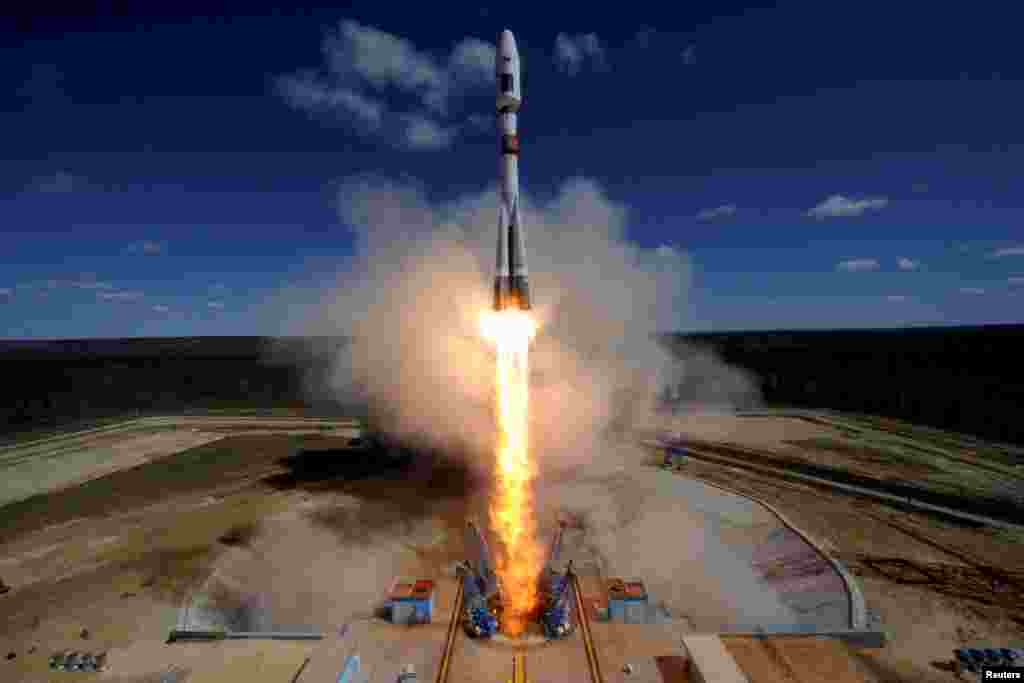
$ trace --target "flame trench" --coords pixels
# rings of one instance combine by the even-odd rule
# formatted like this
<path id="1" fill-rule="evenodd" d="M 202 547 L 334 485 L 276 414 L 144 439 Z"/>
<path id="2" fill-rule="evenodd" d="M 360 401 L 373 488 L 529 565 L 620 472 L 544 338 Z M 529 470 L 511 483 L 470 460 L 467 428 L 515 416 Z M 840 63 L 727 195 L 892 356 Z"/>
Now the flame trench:
<path id="1" fill-rule="evenodd" d="M 501 625 L 504 632 L 511 636 L 519 635 L 536 612 L 539 600 L 538 582 L 542 567 L 541 551 L 536 536 L 532 486 L 537 471 L 530 457 L 528 431 L 529 385 L 528 358 L 529 344 L 537 328 L 528 314 L 515 310 L 486 313 L 482 325 L 484 335 L 494 343 L 496 348 L 496 490 L 490 506 L 490 522 L 500 541 L 496 561 L 496 572 L 500 580 L 502 605 Z"/>

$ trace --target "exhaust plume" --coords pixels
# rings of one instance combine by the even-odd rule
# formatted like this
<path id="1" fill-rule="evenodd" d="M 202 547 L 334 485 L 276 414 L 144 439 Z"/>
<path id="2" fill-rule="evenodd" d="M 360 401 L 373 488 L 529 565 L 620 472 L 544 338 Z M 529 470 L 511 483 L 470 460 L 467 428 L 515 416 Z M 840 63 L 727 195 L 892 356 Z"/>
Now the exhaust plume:
<path id="1" fill-rule="evenodd" d="M 368 401 L 386 431 L 428 447 L 456 448 L 481 455 L 492 452 L 494 427 L 491 406 L 494 364 L 491 349 L 478 333 L 479 313 L 489 307 L 493 265 L 493 236 L 498 198 L 496 189 L 435 205 L 415 182 L 362 177 L 342 182 L 337 199 L 342 219 L 356 231 L 356 253 L 352 268 L 341 275 L 323 305 L 316 333 L 353 336 L 352 345 L 337 359 L 330 384 L 334 399 Z M 626 208 L 608 199 L 594 181 L 578 178 L 567 181 L 552 200 L 539 203 L 523 198 L 523 220 L 530 228 L 531 277 L 536 294 L 533 313 L 540 329 L 531 349 L 531 440 L 541 467 L 579 463 L 590 458 L 585 444 L 595 444 L 609 428 L 624 429 L 649 422 L 666 382 L 684 390 L 688 408 L 702 407 L 701 387 L 729 387 L 729 392 L 707 391 L 709 401 L 716 409 L 758 403 L 756 386 L 741 372 L 705 355 L 690 365 L 669 354 L 651 334 L 685 329 L 690 268 L 687 254 L 668 245 L 646 250 L 625 240 Z"/>
<path id="2" fill-rule="evenodd" d="M 685 496 L 700 495 L 701 483 L 637 469 L 645 456 L 608 436 L 666 423 L 659 411 L 659 398 L 670 384 L 677 412 L 756 407 L 760 397 L 752 379 L 703 350 L 674 349 L 673 355 L 651 336 L 653 332 L 685 329 L 690 266 L 687 254 L 669 246 L 646 250 L 625 239 L 626 208 L 608 199 L 593 180 L 571 179 L 548 201 L 522 200 L 523 221 L 530 227 L 530 259 L 537 333 L 530 350 L 529 448 L 540 472 L 536 487 L 541 537 L 561 508 L 587 516 L 613 515 L 606 524 L 592 524 L 591 549 L 608 560 L 608 570 L 641 573 L 674 609 L 693 609 L 713 620 L 788 623 L 795 617 L 764 588 L 742 554 L 718 540 L 718 529 L 685 509 Z M 491 308 L 497 189 L 436 203 L 414 182 L 362 177 L 343 181 L 338 191 L 340 218 L 355 230 L 356 248 L 352 263 L 319 295 L 318 312 L 302 324 L 304 334 L 352 336 L 352 342 L 338 352 L 327 388 L 333 400 L 367 403 L 379 429 L 410 444 L 466 457 L 471 468 L 489 472 L 495 449 L 494 401 L 495 371 L 494 347 L 480 334 L 480 315 Z M 665 496 L 647 496 L 648 477 L 661 481 Z M 645 520 L 645 539 L 629 531 L 632 520 Z M 734 602 L 724 617 L 718 599 Z M 632 539 L 626 546 L 617 540 L 615 529 Z M 668 537 L 675 554 L 664 554 Z M 693 578 L 680 585 L 680 571 Z M 628 496 L 626 503 L 608 496 Z"/>

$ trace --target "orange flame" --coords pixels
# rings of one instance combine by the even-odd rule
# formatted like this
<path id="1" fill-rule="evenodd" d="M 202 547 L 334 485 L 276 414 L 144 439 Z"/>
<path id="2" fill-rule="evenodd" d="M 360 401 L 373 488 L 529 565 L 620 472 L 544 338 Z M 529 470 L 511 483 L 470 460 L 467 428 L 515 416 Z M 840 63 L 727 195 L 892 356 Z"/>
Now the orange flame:
<path id="1" fill-rule="evenodd" d="M 495 568 L 501 583 L 503 632 L 511 636 L 520 635 L 539 604 L 538 581 L 541 572 L 542 554 L 537 540 L 531 487 L 536 471 L 529 454 L 528 425 L 529 384 L 528 359 L 529 344 L 536 332 L 536 324 L 527 313 L 516 310 L 486 313 L 480 322 L 483 335 L 495 344 L 497 353 L 496 394 L 497 411 L 496 495 L 490 506 L 490 521 L 501 542 Z"/>

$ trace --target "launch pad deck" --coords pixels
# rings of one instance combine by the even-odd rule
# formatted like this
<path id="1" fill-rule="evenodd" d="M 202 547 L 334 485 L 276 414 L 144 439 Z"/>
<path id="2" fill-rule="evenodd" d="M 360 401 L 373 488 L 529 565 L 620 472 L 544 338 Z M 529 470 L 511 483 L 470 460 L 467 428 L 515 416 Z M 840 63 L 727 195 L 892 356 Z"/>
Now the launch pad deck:
<path id="1" fill-rule="evenodd" d="M 347 656 L 359 654 L 362 680 L 371 683 L 391 683 L 406 665 L 413 664 L 419 681 L 434 681 L 439 670 L 458 585 L 452 577 L 437 580 L 437 599 L 433 623 L 410 626 L 392 624 L 382 620 L 369 620 L 351 623 L 342 636 L 332 635 L 311 653 L 311 660 L 297 681 L 336 680 Z M 484 681 L 504 682 L 512 678 L 513 657 L 518 653 L 526 654 L 528 680 L 534 683 L 589 680 L 588 665 L 582 634 L 579 628 L 562 640 L 547 640 L 539 633 L 530 633 L 520 641 L 498 636 L 492 639 L 470 639 L 459 627 L 456 631 L 447 680 L 451 682 Z M 658 624 L 629 624 L 590 621 L 591 632 L 606 682 L 625 681 L 632 683 L 677 683 L 688 678 L 666 678 L 666 660 L 682 658 L 682 635 L 689 631 L 681 621 Z M 628 676 L 622 670 L 628 664 L 633 668 Z"/>

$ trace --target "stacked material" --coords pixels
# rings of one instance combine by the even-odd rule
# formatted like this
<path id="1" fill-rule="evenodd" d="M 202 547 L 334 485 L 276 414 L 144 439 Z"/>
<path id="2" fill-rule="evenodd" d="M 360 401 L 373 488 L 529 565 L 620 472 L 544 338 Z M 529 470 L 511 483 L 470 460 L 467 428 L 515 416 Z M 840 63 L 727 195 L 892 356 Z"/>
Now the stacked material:
<path id="1" fill-rule="evenodd" d="M 637 624 L 648 622 L 648 597 L 646 589 L 642 581 L 638 580 L 624 581 L 618 577 L 608 581 L 608 596 L 609 616 L 612 621 Z"/>
<path id="2" fill-rule="evenodd" d="M 431 623 L 432 615 L 434 599 L 434 581 L 424 579 L 413 581 L 397 579 L 390 592 L 386 606 L 390 613 L 392 623 L 409 625 Z"/>
<path id="3" fill-rule="evenodd" d="M 985 648 L 981 649 L 969 648 L 962 648 L 954 651 L 958 667 L 976 674 L 986 667 L 1024 666 L 1024 649 L 998 648 Z"/>
<path id="4" fill-rule="evenodd" d="M 50 668 L 54 670 L 92 672 L 105 671 L 107 652 L 102 652 L 96 655 L 74 651 L 62 651 L 51 656 L 49 662 Z"/>

